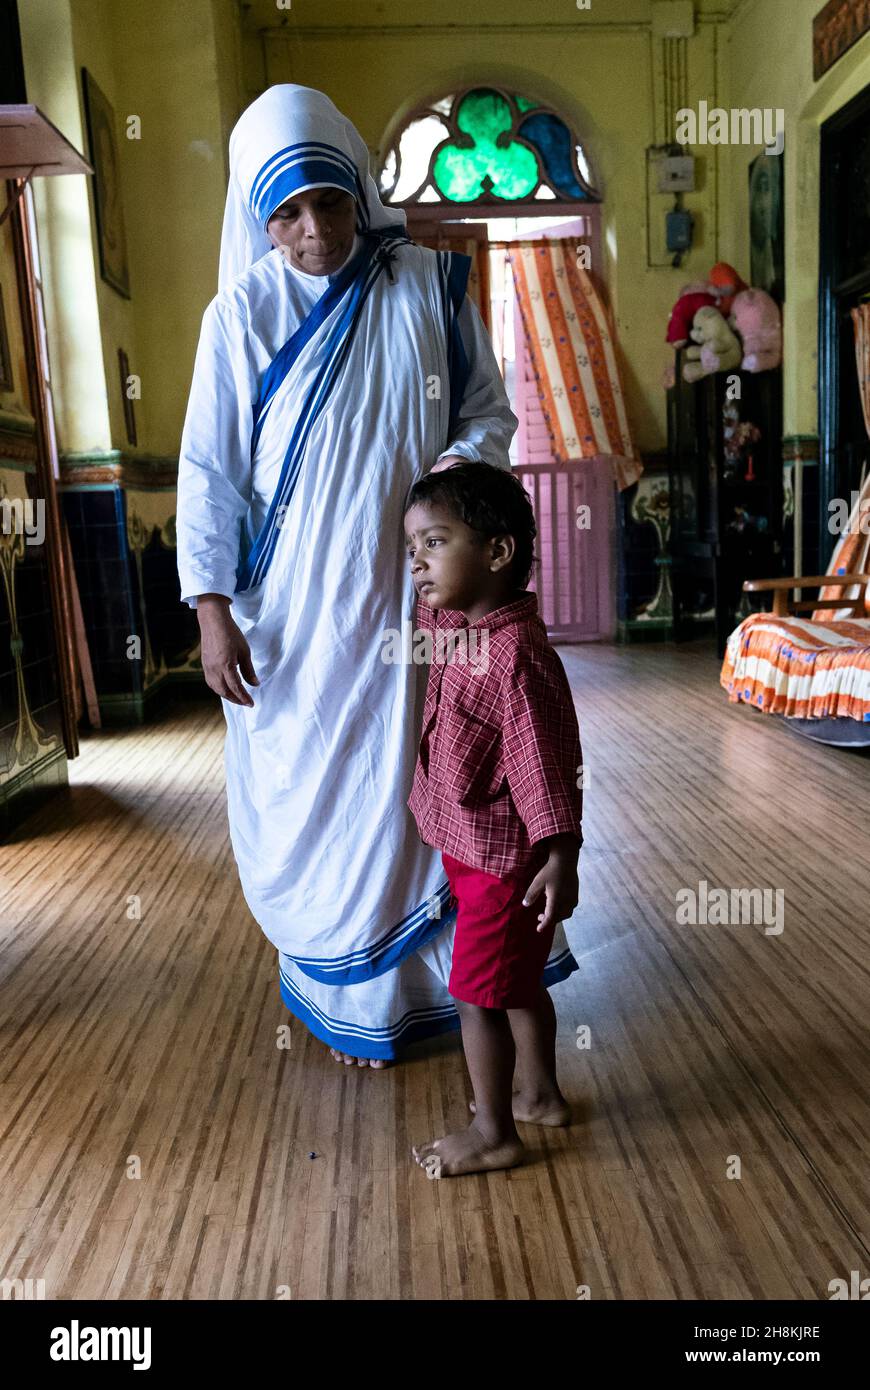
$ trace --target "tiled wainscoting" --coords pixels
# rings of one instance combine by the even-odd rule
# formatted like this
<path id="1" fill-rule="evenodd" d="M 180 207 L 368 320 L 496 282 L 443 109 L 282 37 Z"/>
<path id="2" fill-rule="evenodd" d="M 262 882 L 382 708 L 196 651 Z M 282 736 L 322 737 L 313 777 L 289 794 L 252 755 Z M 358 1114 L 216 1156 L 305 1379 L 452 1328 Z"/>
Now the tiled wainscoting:
<path id="1" fill-rule="evenodd" d="M 144 722 L 170 684 L 202 684 L 198 625 L 194 612 L 180 603 L 175 550 L 176 466 L 174 460 L 134 458 L 126 460 L 116 456 L 66 458 L 63 463 L 61 489 L 102 721 L 127 724 Z"/>

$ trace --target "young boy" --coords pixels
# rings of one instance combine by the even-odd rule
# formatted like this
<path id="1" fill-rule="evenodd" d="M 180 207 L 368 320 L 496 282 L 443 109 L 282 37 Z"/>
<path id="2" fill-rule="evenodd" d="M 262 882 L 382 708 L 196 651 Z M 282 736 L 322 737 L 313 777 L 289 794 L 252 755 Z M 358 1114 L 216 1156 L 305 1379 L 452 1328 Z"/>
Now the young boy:
<path id="1" fill-rule="evenodd" d="M 432 633 L 434 652 L 430 668 L 419 753 L 409 804 L 423 840 L 440 850 L 458 913 L 448 989 L 458 1005 L 466 1060 L 474 1092 L 474 1117 L 468 1128 L 413 1148 L 414 1158 L 435 1177 L 515 1166 L 525 1154 L 514 1120 L 554 1125 L 567 1123 L 571 1114 L 557 1083 L 555 1063 L 556 1013 L 541 978 L 558 922 L 570 916 L 578 902 L 577 862 L 582 840 L 581 746 L 572 696 L 562 662 L 548 642 L 534 593 L 524 589 L 531 573 L 536 528 L 529 497 L 513 474 L 483 463 L 461 463 L 418 480 L 409 492 L 405 517 L 406 543 L 418 599 L 417 626 Z"/>

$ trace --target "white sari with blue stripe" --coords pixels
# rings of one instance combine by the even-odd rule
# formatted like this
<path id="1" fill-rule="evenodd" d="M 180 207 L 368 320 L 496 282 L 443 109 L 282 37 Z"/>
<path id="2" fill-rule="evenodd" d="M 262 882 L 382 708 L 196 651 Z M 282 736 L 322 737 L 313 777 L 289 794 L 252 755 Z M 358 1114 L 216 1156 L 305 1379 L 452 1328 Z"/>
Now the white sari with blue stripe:
<path id="1" fill-rule="evenodd" d="M 469 258 L 414 246 L 397 225 L 386 226 L 373 187 L 361 194 L 362 177 L 337 146 L 347 135 L 336 123 L 335 147 L 285 141 L 264 163 L 258 149 L 265 136 L 253 126 L 249 204 L 228 213 L 222 252 L 223 289 L 205 311 L 180 451 L 177 538 L 182 599 L 194 607 L 199 594 L 216 591 L 232 598 L 232 616 L 247 638 L 260 685 L 249 687 L 254 707 L 222 702 L 227 724 L 225 759 L 230 834 L 245 898 L 257 922 L 279 951 L 281 992 L 287 1007 L 327 1043 L 358 1056 L 387 1058 L 416 1038 L 457 1026 L 459 1020 L 447 990 L 454 919 L 439 851 L 421 843 L 407 803 L 417 754 L 427 667 L 381 659 L 389 632 L 410 631 L 416 603 L 404 546 L 403 509 L 409 484 L 447 451 L 509 468 L 508 447 L 516 426 L 486 330 L 465 292 Z M 261 244 L 262 228 L 272 206 L 307 178 L 306 187 L 329 181 L 356 192 L 360 214 L 350 259 L 331 277 L 307 275 Z M 274 131 L 276 100 L 315 109 L 320 128 L 329 113 L 322 95 L 290 86 L 265 93 L 261 130 Z M 544 980 L 551 984 L 577 968 L 559 927 Z"/>

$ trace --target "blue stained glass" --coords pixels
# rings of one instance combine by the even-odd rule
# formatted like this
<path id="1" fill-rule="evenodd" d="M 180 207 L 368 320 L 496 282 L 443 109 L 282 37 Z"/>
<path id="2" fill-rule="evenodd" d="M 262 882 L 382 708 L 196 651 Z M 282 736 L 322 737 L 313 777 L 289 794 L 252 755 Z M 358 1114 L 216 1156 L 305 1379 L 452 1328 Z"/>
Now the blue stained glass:
<path id="1" fill-rule="evenodd" d="M 518 125 L 517 134 L 534 146 L 538 151 L 546 173 L 555 190 L 573 198 L 587 198 L 588 194 L 578 181 L 575 165 L 572 138 L 565 124 L 557 117 L 550 113 L 538 113 L 527 117 Z"/>

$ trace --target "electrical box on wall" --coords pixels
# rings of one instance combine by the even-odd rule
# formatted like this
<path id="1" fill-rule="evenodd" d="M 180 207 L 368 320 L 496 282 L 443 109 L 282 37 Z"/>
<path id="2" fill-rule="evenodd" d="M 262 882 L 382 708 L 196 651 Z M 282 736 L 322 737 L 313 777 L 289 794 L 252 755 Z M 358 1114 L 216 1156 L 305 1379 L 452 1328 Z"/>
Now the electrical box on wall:
<path id="1" fill-rule="evenodd" d="M 686 209 L 677 208 L 666 214 L 666 245 L 668 252 L 684 252 L 691 248 L 692 241 L 693 220 L 691 215 Z"/>
<path id="2" fill-rule="evenodd" d="M 662 193 L 695 191 L 695 162 L 693 156 L 677 155 L 664 155 L 658 161 L 658 191 Z"/>
<path id="3" fill-rule="evenodd" d="M 683 208 L 683 195 L 695 191 L 695 157 L 686 154 L 676 145 L 647 146 L 646 153 L 647 228 L 647 264 L 649 268 L 680 265 L 685 254 L 692 246 L 694 224 L 692 214 Z M 663 228 L 656 208 L 654 213 L 656 194 L 673 197 L 673 211 L 666 213 Z"/>
<path id="4" fill-rule="evenodd" d="M 690 38 L 694 36 L 695 30 L 694 6 L 691 0 L 653 0 L 652 13 L 652 34 L 654 39 Z"/>

